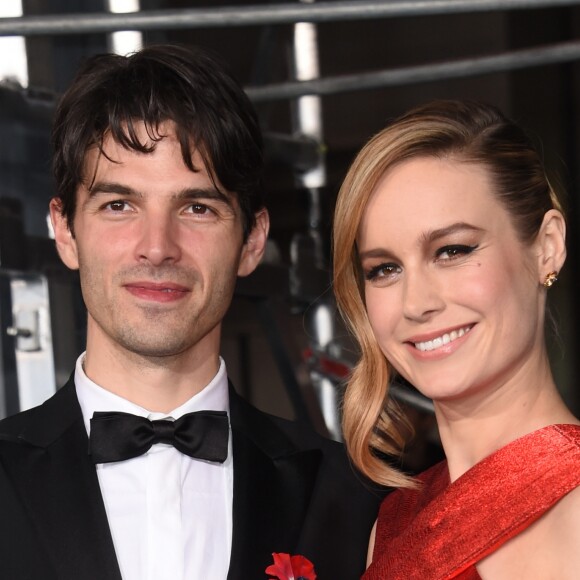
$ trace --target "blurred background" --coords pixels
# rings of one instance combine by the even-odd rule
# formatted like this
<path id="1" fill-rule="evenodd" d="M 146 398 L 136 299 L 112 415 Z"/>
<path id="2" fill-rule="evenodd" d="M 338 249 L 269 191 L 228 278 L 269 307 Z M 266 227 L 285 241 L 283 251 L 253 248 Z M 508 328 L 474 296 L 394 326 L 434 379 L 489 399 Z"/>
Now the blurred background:
<path id="1" fill-rule="evenodd" d="M 579 147 L 580 135 L 580 0 L 410 0 L 301 2 L 153 0 L 2 0 L 0 7 L 0 418 L 42 402 L 66 380 L 84 346 L 85 314 L 76 276 L 60 265 L 46 222 L 48 202 L 54 192 L 50 174 L 49 132 L 54 105 L 84 58 L 108 50 L 125 54 L 149 44 L 166 42 L 205 47 L 222 56 L 256 105 L 266 139 L 268 205 L 273 225 L 267 259 L 254 275 L 239 282 L 234 303 L 224 325 L 222 353 L 237 389 L 257 406 L 275 414 L 310 422 L 321 432 L 340 440 L 340 402 L 344 380 L 358 353 L 336 315 L 330 284 L 330 231 L 335 195 L 354 155 L 369 137 L 410 107 L 434 98 L 472 98 L 495 104 L 529 131 L 566 194 L 569 226 L 568 260 L 559 282 L 549 294 L 556 331 L 548 329 L 548 340 L 558 385 L 571 408 L 580 415 L 578 351 L 580 319 L 578 288 L 580 249 Z M 420 470 L 439 458 L 440 452 L 430 403 L 409 385 L 396 384 L 392 392 L 412 417 L 418 432 L 408 451 L 407 467 Z"/>

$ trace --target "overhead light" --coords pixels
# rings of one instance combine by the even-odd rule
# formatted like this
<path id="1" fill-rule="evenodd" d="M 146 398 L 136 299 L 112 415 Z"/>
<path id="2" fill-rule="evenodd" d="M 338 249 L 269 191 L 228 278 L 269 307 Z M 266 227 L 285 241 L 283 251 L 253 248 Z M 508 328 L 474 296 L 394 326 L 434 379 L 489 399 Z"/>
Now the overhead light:
<path id="1" fill-rule="evenodd" d="M 26 48 L 25 39 L 21 36 L 9 36 L 5 37 L 0 37 L 0 80 L 5 82 L 8 81 L 15 81 L 23 87 L 28 87 L 28 74 Z M 19 17 L 23 16 L 22 0 L 1 0 L 0 5 L 0 17 Z"/>
<path id="2" fill-rule="evenodd" d="M 141 31 L 119 31 L 110 34 L 110 50 L 116 54 L 125 55 L 138 51 L 143 47 L 143 36 Z M 128 13 L 140 11 L 140 0 L 108 0 L 108 8 L 111 13 Z"/>

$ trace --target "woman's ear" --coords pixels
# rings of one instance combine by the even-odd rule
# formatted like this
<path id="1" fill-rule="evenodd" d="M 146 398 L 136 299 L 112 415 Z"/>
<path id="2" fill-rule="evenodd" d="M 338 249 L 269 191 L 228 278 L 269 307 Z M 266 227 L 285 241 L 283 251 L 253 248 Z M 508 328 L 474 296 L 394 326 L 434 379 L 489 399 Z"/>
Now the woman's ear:
<path id="1" fill-rule="evenodd" d="M 536 241 L 538 250 L 538 270 L 540 277 L 539 281 L 542 285 L 550 273 L 559 273 L 563 266 L 566 258 L 566 225 L 565 220 L 561 212 L 555 209 L 552 209 L 545 213 Z"/>
<path id="2" fill-rule="evenodd" d="M 77 246 L 76 241 L 69 227 L 68 219 L 62 212 L 62 203 L 60 199 L 56 198 L 52 198 L 49 205 L 50 217 L 54 233 L 57 250 L 62 261 L 69 268 L 75 270 L 79 267 Z"/>

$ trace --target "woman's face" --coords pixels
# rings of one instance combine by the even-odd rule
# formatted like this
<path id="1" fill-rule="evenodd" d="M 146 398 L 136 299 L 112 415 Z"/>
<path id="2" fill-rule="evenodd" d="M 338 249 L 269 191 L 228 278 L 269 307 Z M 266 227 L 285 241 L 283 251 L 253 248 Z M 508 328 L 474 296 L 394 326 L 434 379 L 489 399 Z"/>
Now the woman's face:
<path id="1" fill-rule="evenodd" d="M 539 250 L 536 244 L 526 246 L 520 242 L 508 213 L 493 194 L 490 178 L 484 166 L 453 160 L 418 158 L 404 162 L 388 171 L 377 185 L 364 212 L 357 239 L 360 259 L 365 278 L 366 305 L 372 328 L 386 358 L 399 373 L 426 395 L 436 400 L 451 400 L 487 389 L 495 389 L 512 380 L 525 380 L 533 363 L 531 359 L 542 354 L 544 296 L 539 283 Z"/>

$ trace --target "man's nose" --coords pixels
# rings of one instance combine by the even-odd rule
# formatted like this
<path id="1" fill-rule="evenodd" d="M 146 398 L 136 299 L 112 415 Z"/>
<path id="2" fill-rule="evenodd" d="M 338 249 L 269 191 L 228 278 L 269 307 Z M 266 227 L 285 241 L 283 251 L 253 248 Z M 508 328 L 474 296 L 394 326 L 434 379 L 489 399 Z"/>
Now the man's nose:
<path id="1" fill-rule="evenodd" d="M 178 238 L 179 236 L 178 227 L 171 215 L 156 213 L 144 217 L 140 225 L 140 234 L 136 249 L 136 256 L 139 261 L 146 261 L 153 265 L 157 266 L 167 262 L 175 262 L 179 260 L 181 256 L 181 249 Z"/>

